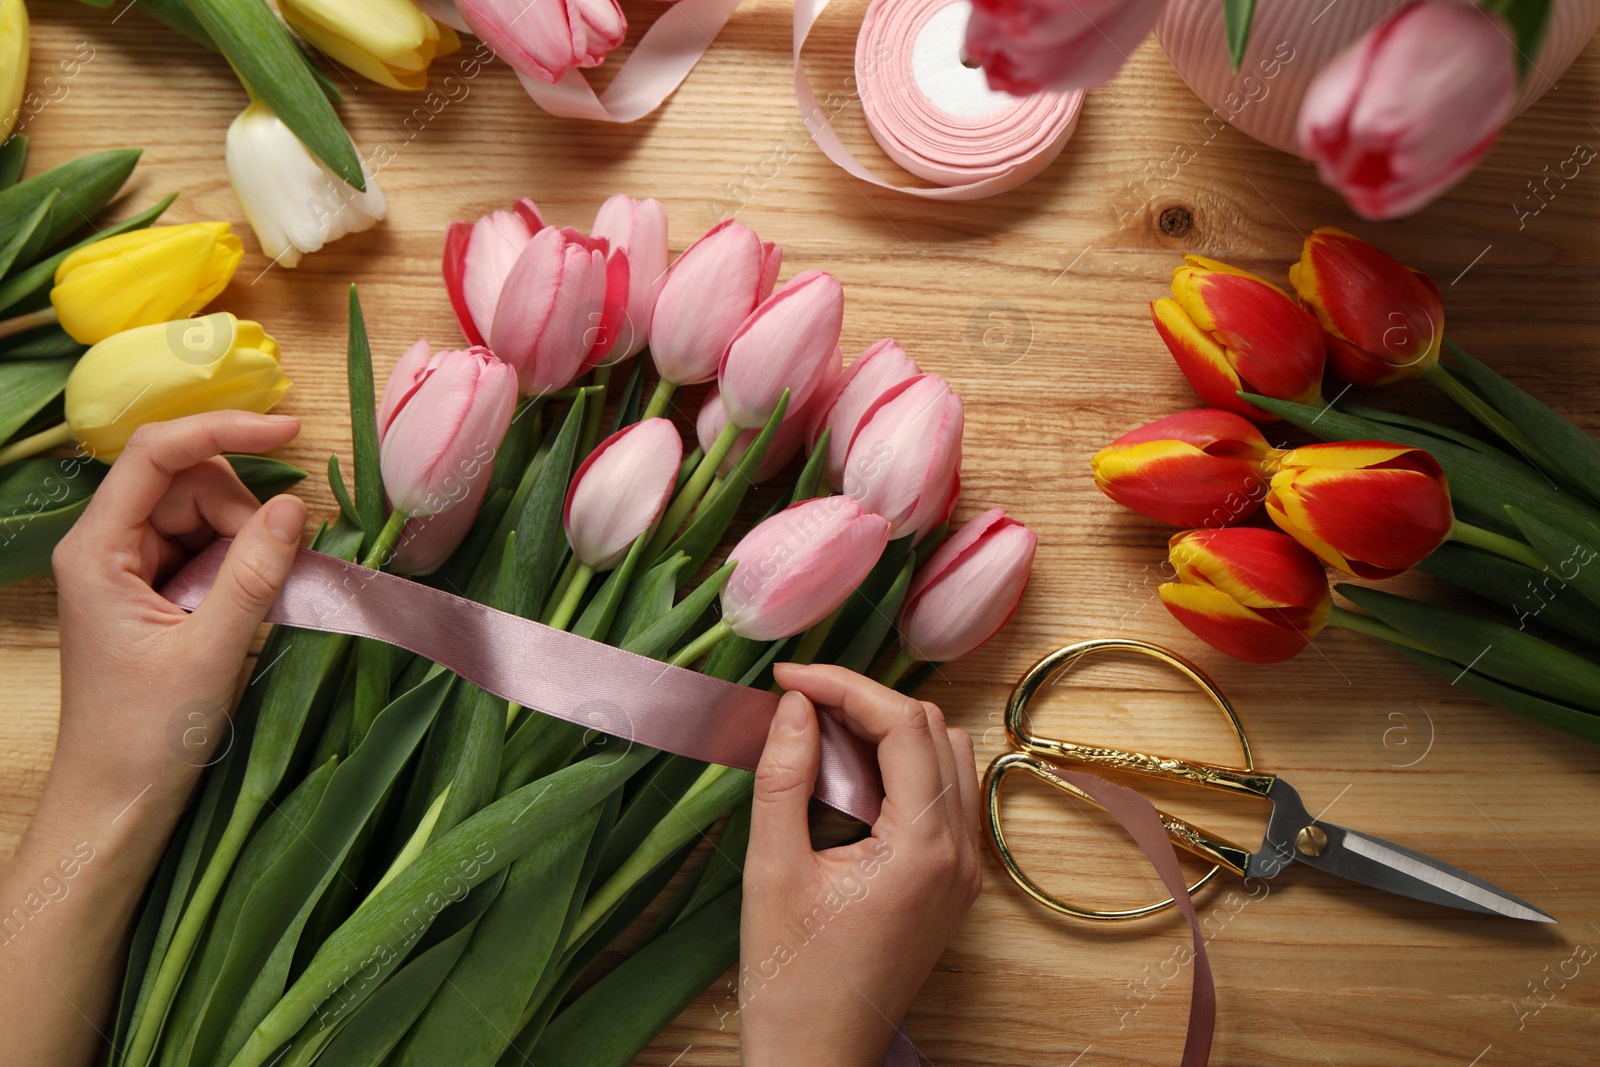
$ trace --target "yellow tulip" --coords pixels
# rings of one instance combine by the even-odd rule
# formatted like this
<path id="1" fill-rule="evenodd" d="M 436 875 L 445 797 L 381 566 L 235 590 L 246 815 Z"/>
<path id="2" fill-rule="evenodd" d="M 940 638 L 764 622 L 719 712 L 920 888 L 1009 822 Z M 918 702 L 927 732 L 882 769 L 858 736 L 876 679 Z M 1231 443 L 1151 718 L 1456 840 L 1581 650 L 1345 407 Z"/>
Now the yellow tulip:
<path id="1" fill-rule="evenodd" d="M 79 343 L 94 345 L 124 330 L 184 318 L 199 310 L 228 284 L 242 256 L 242 243 L 226 222 L 204 222 L 131 231 L 97 241 L 67 256 L 57 269 L 50 299 L 62 328 Z"/>
<path id="2" fill-rule="evenodd" d="M 259 324 L 222 312 L 192 319 L 142 326 L 112 336 L 87 350 L 72 371 L 65 386 L 65 416 L 72 435 L 98 460 L 113 461 L 137 426 L 213 410 L 236 409 L 264 412 L 274 406 L 291 385 L 281 371 L 278 346 Z"/>
<path id="3" fill-rule="evenodd" d="M 0 0 L 0 141 L 4 141 L 12 133 L 19 115 L 27 74 L 30 47 L 29 40 L 29 19 L 23 0 Z"/>
<path id="4" fill-rule="evenodd" d="M 429 66 L 435 57 L 455 51 L 460 45 L 455 31 L 423 14 L 411 0 L 280 0 L 279 9 L 285 19 L 326 55 L 379 84 L 402 90 L 421 90 L 426 87 Z"/>

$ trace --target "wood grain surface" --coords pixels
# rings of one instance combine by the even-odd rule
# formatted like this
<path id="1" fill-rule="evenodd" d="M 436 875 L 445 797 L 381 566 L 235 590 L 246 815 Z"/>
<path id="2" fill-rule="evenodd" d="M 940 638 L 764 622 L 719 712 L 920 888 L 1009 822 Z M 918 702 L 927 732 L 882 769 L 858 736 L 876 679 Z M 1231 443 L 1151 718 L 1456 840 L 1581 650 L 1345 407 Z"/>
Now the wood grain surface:
<path id="1" fill-rule="evenodd" d="M 1230 662 L 1183 632 L 1154 598 L 1166 530 L 1114 506 L 1093 488 L 1086 457 L 1124 429 L 1196 402 L 1151 328 L 1146 310 L 1183 252 L 1221 257 L 1283 282 L 1305 230 L 1341 224 L 1436 277 L 1445 293 L 1450 336 L 1592 431 L 1600 431 L 1597 359 L 1600 175 L 1586 169 L 1519 227 L 1528 182 L 1600 137 L 1600 52 L 1591 46 L 1548 96 L 1507 131 L 1482 167 L 1443 200 L 1409 220 L 1363 224 L 1300 163 L 1225 129 L 1169 178 L 1162 167 L 1180 145 L 1199 142 L 1206 113 L 1151 42 L 1088 105 L 1061 160 L 1018 191 L 972 204 L 941 204 L 880 192 L 851 181 L 806 140 L 789 76 L 790 7 L 776 0 L 747 0 L 704 61 L 658 115 L 624 128 L 553 119 L 537 110 L 498 61 L 463 79 L 460 53 L 435 69 L 461 79 L 448 105 L 417 119 L 419 99 L 350 80 L 342 112 L 364 154 L 378 155 L 388 221 L 308 258 L 299 270 L 267 268 L 228 185 L 221 152 L 225 127 L 246 101 L 224 64 L 133 11 L 36 1 L 31 87 L 51 100 L 26 126 L 34 145 L 30 172 L 93 149 L 146 146 L 120 215 L 181 189 L 167 220 L 231 219 L 246 236 L 247 259 L 217 306 L 263 321 L 280 342 L 294 387 L 283 405 L 306 429 L 283 456 L 314 471 L 349 446 L 343 379 L 345 285 L 359 282 L 381 373 L 414 338 L 457 339 L 437 268 L 444 225 L 530 195 L 555 223 L 586 227 L 603 196 L 621 190 L 666 202 L 676 251 L 728 211 L 785 247 L 785 274 L 826 267 L 847 287 L 846 351 L 891 334 L 967 399 L 962 518 L 1000 504 L 1039 531 L 1040 549 L 1029 597 L 1000 639 L 936 677 L 924 693 L 976 736 L 981 761 L 999 751 L 1001 703 L 1018 673 L 1059 644 L 1112 633 L 1169 643 L 1210 670 L 1239 707 L 1262 766 L 1289 776 L 1313 811 L 1442 857 L 1537 903 L 1562 921 L 1537 927 L 1401 901 L 1301 869 L 1250 890 L 1223 879 L 1200 894 L 1220 1000 L 1215 1064 L 1591 1064 L 1600 1041 L 1600 963 L 1572 969 L 1600 940 L 1596 750 L 1472 699 L 1371 640 L 1331 630 L 1295 661 L 1272 668 Z M 1059 920 L 1030 904 L 991 864 L 985 891 L 912 1010 L 908 1029 L 929 1064 L 1151 1064 L 1177 1061 L 1188 1002 L 1187 931 L 1173 914 L 1109 928 Z M 0 853 L 15 847 L 49 766 L 57 715 L 56 603 L 49 581 L 0 589 Z M 1052 692 L 1042 726 L 1067 735 L 1226 759 L 1228 736 L 1193 694 L 1137 664 L 1108 664 Z M 1155 896 L 1155 877 L 1109 825 L 1017 788 L 1011 825 L 1045 881 L 1061 893 L 1110 904 Z M 649 1064 L 738 1062 L 732 988 L 723 983 L 696 1000 L 638 1061 Z M 862 0 L 842 0 L 828 9 L 807 56 L 818 95 L 845 90 Z M 1162 792 L 1161 802 L 1244 840 L 1261 832 L 1264 809 Z M 880 164 L 853 103 L 837 119 L 849 144 Z M 1423 385 L 1396 389 L 1417 410 L 1449 414 Z M 302 487 L 316 515 L 333 507 L 317 474 Z M 93 56 L 65 80 L 55 64 L 83 47 Z M 1442 592 L 1434 580 L 1415 575 L 1400 587 Z M 628 0 L 642 21 L 654 8 Z"/>

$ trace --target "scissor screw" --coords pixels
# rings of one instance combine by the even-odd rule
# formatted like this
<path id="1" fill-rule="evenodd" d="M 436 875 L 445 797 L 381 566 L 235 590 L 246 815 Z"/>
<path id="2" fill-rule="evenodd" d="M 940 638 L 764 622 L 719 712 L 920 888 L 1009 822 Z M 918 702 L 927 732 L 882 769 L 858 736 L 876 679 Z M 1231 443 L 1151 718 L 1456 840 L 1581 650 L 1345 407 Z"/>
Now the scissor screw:
<path id="1" fill-rule="evenodd" d="M 1303 855 L 1315 857 L 1320 855 L 1325 849 L 1328 843 L 1327 835 L 1320 827 L 1312 825 L 1303 828 L 1296 834 L 1295 843 L 1296 850 Z"/>

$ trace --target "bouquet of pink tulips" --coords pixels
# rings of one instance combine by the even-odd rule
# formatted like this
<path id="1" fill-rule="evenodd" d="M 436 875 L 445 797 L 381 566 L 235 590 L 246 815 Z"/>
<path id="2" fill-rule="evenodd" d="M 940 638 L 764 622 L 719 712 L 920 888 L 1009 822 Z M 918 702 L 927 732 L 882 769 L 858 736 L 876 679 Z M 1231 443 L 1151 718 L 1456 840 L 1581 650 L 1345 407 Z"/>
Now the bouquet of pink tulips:
<path id="1" fill-rule="evenodd" d="M 562 630 L 745 685 L 768 686 L 774 660 L 838 662 L 910 691 L 936 663 L 966 656 L 1002 627 L 1024 593 L 1036 538 L 997 508 L 945 535 L 957 496 L 962 400 L 888 339 L 841 369 L 842 286 L 824 271 L 806 271 L 775 288 L 781 252 L 735 221 L 716 226 L 667 268 L 666 218 L 660 203 L 612 197 L 587 235 L 546 224 L 531 201 L 450 229 L 443 262 L 447 290 L 470 348 L 439 351 L 420 341 L 401 357 L 379 399 L 359 309 L 352 292 L 349 361 L 355 467 L 352 487 L 329 461 L 340 516 L 317 533 L 315 549 L 415 577 Z M 751 774 L 617 741 L 496 697 L 420 657 L 376 641 L 276 627 L 236 719 L 236 742 L 212 770 L 154 883 L 132 947 L 114 1039 L 117 1065 L 622 1064 L 735 960 Z M 654 904 L 641 949 L 580 995 L 569 993 L 602 952 Z M 680 389 L 711 381 L 686 455 L 683 426 L 667 416 Z M 617 373 L 647 348 L 660 380 L 645 403 L 646 360 Z M 527 663 L 528 671 L 560 672 L 562 663 Z"/>

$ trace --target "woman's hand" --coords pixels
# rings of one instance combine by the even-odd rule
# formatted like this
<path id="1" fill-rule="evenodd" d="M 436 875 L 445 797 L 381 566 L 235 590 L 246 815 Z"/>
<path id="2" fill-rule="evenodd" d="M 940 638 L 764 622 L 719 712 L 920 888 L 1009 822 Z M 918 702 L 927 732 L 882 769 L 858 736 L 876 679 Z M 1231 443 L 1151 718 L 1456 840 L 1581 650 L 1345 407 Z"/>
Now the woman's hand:
<path id="1" fill-rule="evenodd" d="M 0 961 L 0 1033 L 5 1034 L 7 1063 L 88 1064 L 121 973 L 118 963 L 131 915 L 203 766 L 216 758 L 250 643 L 291 568 L 305 516 L 304 503 L 286 494 L 260 506 L 221 456 L 223 452 L 261 452 L 286 444 L 299 430 L 293 418 L 224 411 L 148 425 L 136 432 L 53 557 L 61 645 L 61 716 L 55 756 L 32 822 L 0 881 Z M 194 552 L 219 536 L 234 537 L 215 585 L 192 616 L 166 601 L 154 589 Z"/>
<path id="2" fill-rule="evenodd" d="M 971 740 L 962 730 L 947 728 L 938 706 L 905 696 L 840 667 L 778 665 L 775 678 L 785 690 L 756 774 L 751 834 L 744 875 L 740 981 L 742 1057 L 747 1067 L 826 1063 L 843 1067 L 878 1067 L 898 1024 L 981 887 L 978 790 Z M 821 757 L 816 703 L 839 709 L 842 725 L 876 746 L 887 798 L 870 837 L 846 846 L 813 852 L 807 812 Z"/>

